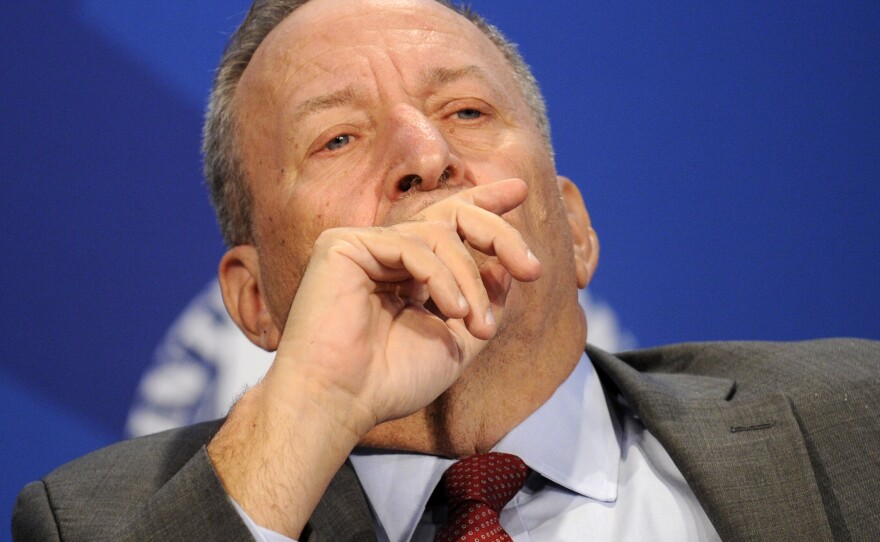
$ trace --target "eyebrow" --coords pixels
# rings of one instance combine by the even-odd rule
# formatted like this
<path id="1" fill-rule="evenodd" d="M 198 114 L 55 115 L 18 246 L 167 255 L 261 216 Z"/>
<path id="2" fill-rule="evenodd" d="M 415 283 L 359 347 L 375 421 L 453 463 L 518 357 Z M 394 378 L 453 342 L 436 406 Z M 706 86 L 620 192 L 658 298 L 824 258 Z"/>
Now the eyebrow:
<path id="1" fill-rule="evenodd" d="M 307 99 L 297 107 L 292 116 L 292 120 L 298 124 L 311 115 L 330 109 L 369 101 L 368 93 L 364 88 L 354 85 L 349 85 L 342 89 Z M 436 67 L 422 72 L 420 77 L 422 84 L 429 88 L 446 85 L 467 78 L 474 78 L 483 82 L 496 91 L 498 87 L 490 80 L 483 69 L 475 64 L 456 68 Z"/>
<path id="2" fill-rule="evenodd" d="M 299 123 L 305 118 L 316 113 L 333 108 L 342 107 L 356 103 L 362 103 L 368 100 L 366 91 L 362 88 L 352 85 L 350 85 L 342 89 L 307 99 L 297 107 L 292 116 L 294 122 Z"/>
<path id="3" fill-rule="evenodd" d="M 475 65 L 469 65 L 461 67 L 455 68 L 436 67 L 422 72 L 421 77 L 422 83 L 428 87 L 434 87 L 452 83 L 465 78 L 476 78 L 494 88 L 495 86 L 490 80 L 483 69 Z"/>

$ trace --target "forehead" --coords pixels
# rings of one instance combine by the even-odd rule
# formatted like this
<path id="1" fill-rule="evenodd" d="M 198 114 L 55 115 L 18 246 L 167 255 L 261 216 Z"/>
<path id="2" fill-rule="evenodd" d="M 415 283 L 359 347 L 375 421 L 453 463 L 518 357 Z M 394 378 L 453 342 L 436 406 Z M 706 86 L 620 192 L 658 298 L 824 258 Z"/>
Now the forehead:
<path id="1" fill-rule="evenodd" d="M 333 78 L 354 78 L 376 76 L 377 59 L 384 58 L 391 67 L 405 77 L 419 69 L 423 71 L 437 67 L 456 68 L 473 65 L 483 68 L 482 72 L 494 74 L 498 84 L 505 85 L 513 82 L 512 73 L 502 53 L 481 30 L 461 15 L 433 0 L 311 0 L 290 15 L 271 31 L 255 53 L 241 79 L 241 87 L 276 92 L 282 87 L 287 92 L 299 90 L 306 92 L 326 89 L 298 88 L 311 82 L 322 84 Z"/>

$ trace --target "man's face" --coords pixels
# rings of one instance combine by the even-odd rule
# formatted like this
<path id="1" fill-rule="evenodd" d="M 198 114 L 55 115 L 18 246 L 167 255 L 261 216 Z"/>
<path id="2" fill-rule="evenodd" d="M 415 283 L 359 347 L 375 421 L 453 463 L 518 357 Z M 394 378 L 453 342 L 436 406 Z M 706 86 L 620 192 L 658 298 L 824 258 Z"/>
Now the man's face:
<path id="1" fill-rule="evenodd" d="M 434 202 L 466 188 L 512 177 L 522 178 L 529 186 L 530 194 L 524 206 L 504 216 L 520 231 L 543 264 L 544 276 L 535 285 L 515 285 L 508 300 L 508 319 L 517 317 L 516 306 L 527 307 L 563 276 L 574 283 L 567 229 L 558 196 L 555 173 L 548 149 L 503 55 L 471 22 L 431 0 L 313 0 L 293 13 L 268 35 L 243 75 L 236 96 L 239 144 L 253 197 L 253 228 L 259 257 L 262 290 L 275 325 L 282 329 L 314 242 L 320 231 L 337 226 L 385 226 L 404 221 Z M 413 176 L 421 177 L 423 184 L 410 188 Z"/>

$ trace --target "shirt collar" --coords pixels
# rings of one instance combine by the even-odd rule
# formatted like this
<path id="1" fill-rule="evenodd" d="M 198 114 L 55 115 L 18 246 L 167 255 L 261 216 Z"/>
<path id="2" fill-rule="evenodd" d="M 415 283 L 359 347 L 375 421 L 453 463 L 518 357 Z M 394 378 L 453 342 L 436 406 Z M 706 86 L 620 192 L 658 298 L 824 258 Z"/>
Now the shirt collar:
<path id="1" fill-rule="evenodd" d="M 455 460 L 432 456 L 407 453 L 390 453 L 379 450 L 357 449 L 349 456 L 353 465 L 373 513 L 374 520 L 381 526 L 390 541 L 410 540 L 418 524 L 428 500 L 446 469 L 453 464 Z"/>
<path id="2" fill-rule="evenodd" d="M 585 353 L 572 373 L 545 403 L 507 434 L 492 450 L 517 455 L 533 470 L 550 480 L 578 494 L 603 502 L 616 501 L 620 446 L 598 376 Z M 444 472 L 455 460 L 424 455 L 357 449 L 351 454 L 351 460 L 377 521 L 391 540 L 410 540 L 428 500 Z"/>
<path id="3" fill-rule="evenodd" d="M 494 451 L 510 453 L 520 456 L 528 466 L 546 478 L 574 492 L 599 501 L 610 502 L 616 500 L 620 451 L 619 443 L 599 377 L 585 353 L 573 372 L 548 401 L 505 436 L 495 447 Z"/>

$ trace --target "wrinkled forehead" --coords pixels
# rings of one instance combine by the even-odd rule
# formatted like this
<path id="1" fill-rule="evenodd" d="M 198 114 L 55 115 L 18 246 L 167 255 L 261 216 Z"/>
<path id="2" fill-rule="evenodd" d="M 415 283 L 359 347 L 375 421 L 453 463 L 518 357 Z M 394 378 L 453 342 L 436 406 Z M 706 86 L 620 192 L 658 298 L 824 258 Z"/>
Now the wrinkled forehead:
<path id="1" fill-rule="evenodd" d="M 462 15 L 434 0 L 311 0 L 290 14 L 269 33 L 256 51 L 242 77 L 245 88 L 261 79 L 264 85 L 286 85 L 297 82 L 306 74 L 344 68 L 347 58 L 356 56 L 356 51 L 370 48 L 403 58 L 414 50 L 430 50 L 431 45 L 443 53 L 425 60 L 432 62 L 482 64 L 499 73 L 499 84 L 514 83 L 513 75 L 503 54 L 480 29 Z"/>
<path id="2" fill-rule="evenodd" d="M 288 42 L 292 34 L 309 41 L 320 40 L 324 41 L 353 42 L 360 37 L 352 32 L 375 29 L 385 32 L 420 30 L 444 30 L 472 38 L 480 36 L 480 31 L 462 15 L 436 0 L 309 0 L 291 13 L 271 32 L 264 43 L 284 37 Z"/>

